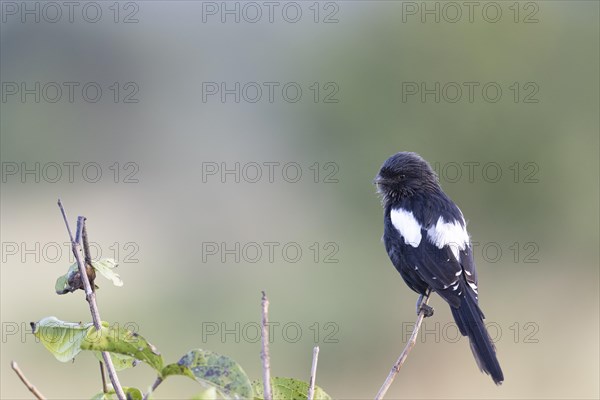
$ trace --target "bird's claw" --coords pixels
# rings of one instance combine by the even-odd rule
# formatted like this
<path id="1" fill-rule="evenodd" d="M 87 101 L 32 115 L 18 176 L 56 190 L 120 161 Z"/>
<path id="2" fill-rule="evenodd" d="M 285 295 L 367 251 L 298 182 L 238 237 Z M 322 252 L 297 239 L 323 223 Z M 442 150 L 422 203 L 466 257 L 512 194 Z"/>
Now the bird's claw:
<path id="1" fill-rule="evenodd" d="M 422 311 L 425 318 L 433 316 L 434 312 L 434 308 L 426 304 L 422 304 L 420 307 L 419 311 L 419 315 Z"/>
<path id="2" fill-rule="evenodd" d="M 425 297 L 424 295 L 420 295 L 417 301 L 416 308 L 417 315 L 419 315 L 422 311 L 425 318 L 433 316 L 434 312 L 434 308 L 426 304 L 425 303 Z"/>

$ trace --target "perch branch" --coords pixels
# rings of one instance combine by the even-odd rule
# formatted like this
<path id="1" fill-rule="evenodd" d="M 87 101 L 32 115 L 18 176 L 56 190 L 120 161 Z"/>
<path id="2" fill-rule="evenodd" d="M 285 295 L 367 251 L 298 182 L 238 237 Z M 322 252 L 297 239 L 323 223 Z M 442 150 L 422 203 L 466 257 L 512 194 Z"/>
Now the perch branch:
<path id="1" fill-rule="evenodd" d="M 317 345 L 313 350 L 313 357 L 312 361 L 311 374 L 310 378 L 308 391 L 307 400 L 313 400 L 314 396 L 315 385 L 316 377 L 317 366 L 318 360 L 319 348 Z"/>
<path id="2" fill-rule="evenodd" d="M 262 345 L 261 358 L 263 366 L 263 376 L 264 396 L 264 400 L 272 400 L 270 372 L 269 343 L 268 314 L 269 302 L 265 292 L 262 290 Z"/>
<path id="3" fill-rule="evenodd" d="M 15 361 L 11 361 L 11 368 L 13 369 L 20 379 L 33 395 L 39 400 L 45 400 L 45 398 L 38 390 L 34 385 L 29 382 L 20 369 Z"/>
<path id="4" fill-rule="evenodd" d="M 96 301 L 95 293 L 92 289 L 90 282 L 87 275 L 85 263 L 81 258 L 79 249 L 82 230 L 84 229 L 85 217 L 78 217 L 77 226 L 77 234 L 76 232 L 77 242 L 73 237 L 63 205 L 59 198 L 58 205 L 60 209 L 69 234 L 73 253 L 79 268 L 80 273 L 92 317 L 93 323 L 98 332 L 101 328 L 101 321 L 99 312 Z M 111 358 L 108 352 L 102 352 L 103 359 L 106 366 L 109 377 L 119 400 L 125 400 L 126 397 L 119 380 Z"/>
<path id="5" fill-rule="evenodd" d="M 393 366 L 388 376 L 374 399 L 378 400 L 382 400 L 399 372 L 415 344 L 420 327 L 425 316 L 426 310 L 423 306 L 426 306 L 429 300 L 430 292 L 429 289 L 422 299 L 420 306 L 420 310 L 411 336 L 404 349 Z"/>

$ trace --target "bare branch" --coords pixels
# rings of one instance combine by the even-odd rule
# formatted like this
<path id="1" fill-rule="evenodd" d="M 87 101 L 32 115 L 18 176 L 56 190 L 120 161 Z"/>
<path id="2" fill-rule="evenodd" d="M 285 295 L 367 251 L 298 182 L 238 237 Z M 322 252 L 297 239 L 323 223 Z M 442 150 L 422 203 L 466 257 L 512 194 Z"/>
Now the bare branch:
<path id="1" fill-rule="evenodd" d="M 79 249 L 80 245 L 80 241 L 85 222 L 85 217 L 79 216 L 77 223 L 77 232 L 76 234 L 77 242 L 73 237 L 63 205 L 59 198 L 58 205 L 60 209 L 70 237 L 72 250 L 75 258 L 78 265 L 86 296 L 96 331 L 101 329 L 101 320 L 95 297 L 95 293 L 92 289 L 90 282 L 87 275 L 86 266 L 81 257 Z M 102 352 L 103 359 L 106 366 L 109 377 L 119 400 L 127 399 L 120 383 L 110 356 L 108 352 Z"/>
<path id="2" fill-rule="evenodd" d="M 268 312 L 269 302 L 265 292 L 262 291 L 262 345 L 261 358 L 263 366 L 263 374 L 264 400 L 272 400 L 271 382 L 270 375 L 269 341 L 268 316 Z"/>
<path id="3" fill-rule="evenodd" d="M 307 400 L 313 400 L 314 396 L 316 376 L 317 365 L 318 361 L 319 348 L 317 345 L 313 350 L 313 357 L 312 361 L 311 374 L 310 378 L 308 391 Z"/>
<path id="4" fill-rule="evenodd" d="M 108 393 L 109 391 L 106 380 L 103 362 L 101 361 L 99 361 L 100 370 L 101 374 L 101 378 L 102 382 L 103 393 Z"/>
<path id="5" fill-rule="evenodd" d="M 401 354 L 392 368 L 388 376 L 374 399 L 379 400 L 383 399 L 389 388 L 402 367 L 410 352 L 415 345 L 419 329 L 425 316 L 426 310 L 425 305 L 426 307 L 429 300 L 430 290 L 424 295 L 420 304 L 420 310 L 412 333 L 410 338 Z"/>
<path id="6" fill-rule="evenodd" d="M 11 361 L 11 368 L 13 369 L 20 379 L 29 390 L 37 399 L 41 400 L 45 400 L 45 398 L 38 390 L 34 385 L 32 385 L 24 375 L 20 369 L 15 361 Z"/>
<path id="7" fill-rule="evenodd" d="M 71 243 L 75 242 L 73 237 L 72 232 L 68 223 L 68 221 L 65 210 L 64 209 L 62 203 L 60 199 L 58 199 L 58 205 L 60 209 L 66 226 L 70 239 Z"/>
<path id="8" fill-rule="evenodd" d="M 82 235 L 82 242 L 84 254 L 84 257 L 85 263 L 91 265 L 92 263 L 91 252 L 90 250 L 88 237 L 85 222 L 85 217 L 81 233 Z"/>

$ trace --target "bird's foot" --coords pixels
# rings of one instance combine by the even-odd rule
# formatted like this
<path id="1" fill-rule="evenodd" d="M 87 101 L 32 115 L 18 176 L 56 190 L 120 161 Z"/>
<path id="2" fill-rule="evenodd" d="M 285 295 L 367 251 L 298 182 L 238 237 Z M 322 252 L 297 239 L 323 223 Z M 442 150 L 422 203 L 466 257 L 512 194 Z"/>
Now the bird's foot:
<path id="1" fill-rule="evenodd" d="M 426 304 L 422 304 L 420 307 L 420 308 L 419 312 L 423 311 L 423 314 L 425 318 L 430 317 L 434 315 L 434 308 Z"/>
<path id="2" fill-rule="evenodd" d="M 434 308 L 426 304 L 425 301 L 428 297 L 429 296 L 425 297 L 424 295 L 420 295 L 417 301 L 416 306 L 416 311 L 418 316 L 422 311 L 425 318 L 433 316 L 434 312 Z"/>

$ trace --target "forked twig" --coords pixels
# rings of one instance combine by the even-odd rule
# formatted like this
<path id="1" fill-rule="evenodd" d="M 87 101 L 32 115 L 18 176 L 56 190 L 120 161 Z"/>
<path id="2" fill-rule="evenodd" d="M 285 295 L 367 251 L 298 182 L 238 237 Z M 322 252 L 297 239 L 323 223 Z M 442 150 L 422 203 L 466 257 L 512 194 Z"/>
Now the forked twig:
<path id="1" fill-rule="evenodd" d="M 99 312 L 96 301 L 95 293 L 92 289 L 90 282 L 87 275 L 86 266 L 81 257 L 79 249 L 85 222 L 85 217 L 79 216 L 77 223 L 76 239 L 74 238 L 68 222 L 67 215 L 59 198 L 58 205 L 60 209 L 69 234 L 71 243 L 72 251 L 78 265 L 86 296 L 89 306 L 95 328 L 99 331 L 101 330 L 101 321 Z M 106 366 L 109 377 L 119 400 L 126 400 L 125 394 L 122 388 L 112 361 L 108 352 L 102 352 L 103 359 Z"/>

